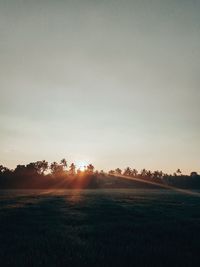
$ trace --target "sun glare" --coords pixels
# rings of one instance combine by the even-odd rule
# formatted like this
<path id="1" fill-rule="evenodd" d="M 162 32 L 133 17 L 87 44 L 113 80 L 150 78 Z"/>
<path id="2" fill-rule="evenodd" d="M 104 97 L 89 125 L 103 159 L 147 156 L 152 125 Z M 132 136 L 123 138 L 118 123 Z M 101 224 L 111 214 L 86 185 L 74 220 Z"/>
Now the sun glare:
<path id="1" fill-rule="evenodd" d="M 82 172 L 84 172 L 86 169 L 87 163 L 85 162 L 80 162 L 77 164 L 77 168 Z"/>

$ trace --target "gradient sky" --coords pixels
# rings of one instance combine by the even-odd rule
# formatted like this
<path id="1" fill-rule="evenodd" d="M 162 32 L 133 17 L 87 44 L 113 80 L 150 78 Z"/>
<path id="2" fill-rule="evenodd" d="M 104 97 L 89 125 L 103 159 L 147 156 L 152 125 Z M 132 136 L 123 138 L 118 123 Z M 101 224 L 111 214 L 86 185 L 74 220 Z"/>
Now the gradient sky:
<path id="1" fill-rule="evenodd" d="M 186 173 L 193 171 L 200 171 L 200 15 L 200 1 L 196 0 L 120 0 L 67 0 L 0 0 L 0 164 L 15 168 L 16 164 L 45 159 L 49 161 L 59 160 L 64 157 L 69 161 L 80 161 L 91 162 L 98 168 L 108 169 L 128 166 L 137 168 L 160 169 L 173 173 L 178 167 Z"/>

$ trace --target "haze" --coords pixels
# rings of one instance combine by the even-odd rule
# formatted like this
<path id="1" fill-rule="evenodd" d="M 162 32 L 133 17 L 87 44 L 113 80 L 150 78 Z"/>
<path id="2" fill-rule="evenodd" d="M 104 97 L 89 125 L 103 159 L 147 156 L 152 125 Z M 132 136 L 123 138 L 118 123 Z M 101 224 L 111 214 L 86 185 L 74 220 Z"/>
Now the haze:
<path id="1" fill-rule="evenodd" d="M 96 1 L 77 0 L 69 1 L 38 0 L 33 1 L 21 0 L 6 1 L 0 0 L 0 154 L 0 162 L 9 167 L 14 167 L 18 164 L 43 159 L 50 161 L 58 160 L 66 156 L 66 160 L 77 162 L 81 161 L 94 163 L 96 168 L 105 170 L 117 167 L 123 168 L 127 166 L 138 168 L 159 169 L 170 173 L 181 167 L 182 172 L 200 171 L 199 153 L 200 143 L 200 116 L 199 112 L 200 92 L 199 88 L 200 74 L 200 2 L 194 0 L 188 1 L 180 0 L 166 1 L 156 0 L 120 1 L 116 0 Z"/>

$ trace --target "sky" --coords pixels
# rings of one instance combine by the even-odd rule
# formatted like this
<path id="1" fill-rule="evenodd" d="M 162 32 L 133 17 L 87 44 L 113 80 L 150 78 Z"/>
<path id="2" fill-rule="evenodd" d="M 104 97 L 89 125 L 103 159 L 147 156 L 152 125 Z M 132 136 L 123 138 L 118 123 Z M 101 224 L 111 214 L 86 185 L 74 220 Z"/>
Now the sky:
<path id="1" fill-rule="evenodd" d="M 13 169 L 16 165 L 39 160 L 58 161 L 64 157 L 70 162 L 77 162 L 93 163 L 96 168 L 106 170 L 118 167 L 123 168 L 128 167 L 140 169 L 145 168 L 153 170 L 161 169 L 166 172 L 174 172 L 179 168 L 185 173 L 192 171 L 200 172 L 200 61 L 200 1 L 190 0 L 100 0 L 0 0 L 0 163 Z"/>

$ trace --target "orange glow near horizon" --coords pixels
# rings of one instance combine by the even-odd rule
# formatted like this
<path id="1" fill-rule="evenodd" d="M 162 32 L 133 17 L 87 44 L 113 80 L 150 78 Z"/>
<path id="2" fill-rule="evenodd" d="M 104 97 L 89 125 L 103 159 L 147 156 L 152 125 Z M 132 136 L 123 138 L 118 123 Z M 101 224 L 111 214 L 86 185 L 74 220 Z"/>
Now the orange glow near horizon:
<path id="1" fill-rule="evenodd" d="M 85 171 L 88 164 L 86 162 L 82 161 L 80 162 L 78 162 L 77 165 L 77 169 L 78 169 L 82 172 L 84 172 Z"/>

